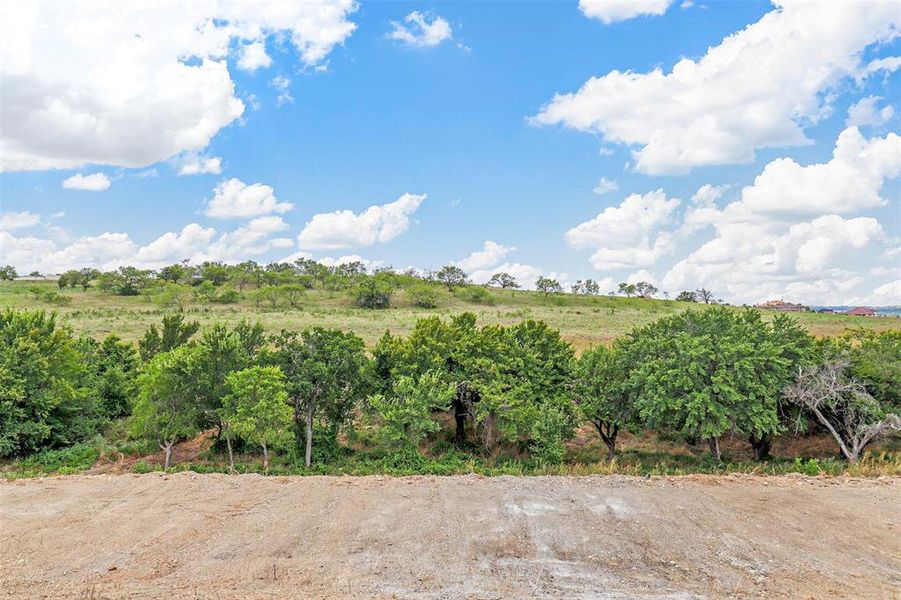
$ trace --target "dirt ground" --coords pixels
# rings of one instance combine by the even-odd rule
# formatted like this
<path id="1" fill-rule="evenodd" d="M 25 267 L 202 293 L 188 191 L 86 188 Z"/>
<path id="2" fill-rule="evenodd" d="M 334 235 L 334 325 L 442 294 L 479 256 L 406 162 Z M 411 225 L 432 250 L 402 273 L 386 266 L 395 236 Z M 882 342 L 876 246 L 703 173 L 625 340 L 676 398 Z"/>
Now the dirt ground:
<path id="1" fill-rule="evenodd" d="M 581 477 L 278 477 L 180 474 L 96 475 L 0 482 L 0 596 L 18 598 L 494 598 L 559 597 L 563 598 L 828 597 L 891 598 L 901 597 L 901 479 L 817 479 L 800 477 L 700 476 L 677 478 Z"/>

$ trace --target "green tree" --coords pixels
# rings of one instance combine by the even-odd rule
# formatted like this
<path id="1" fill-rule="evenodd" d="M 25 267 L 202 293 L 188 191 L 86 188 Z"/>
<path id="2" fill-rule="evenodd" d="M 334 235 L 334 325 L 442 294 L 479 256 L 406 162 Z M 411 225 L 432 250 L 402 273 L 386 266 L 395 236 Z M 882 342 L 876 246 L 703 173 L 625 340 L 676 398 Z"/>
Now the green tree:
<path id="1" fill-rule="evenodd" d="M 447 287 L 448 291 L 453 291 L 454 288 L 463 285 L 467 282 L 467 274 L 459 267 L 452 265 L 446 265 L 439 270 L 435 275 L 436 278 Z"/>
<path id="2" fill-rule="evenodd" d="M 636 284 L 621 282 L 618 286 L 619 293 L 630 297 L 637 294 L 637 288 Z"/>
<path id="3" fill-rule="evenodd" d="M 115 419 L 129 414 L 134 399 L 137 393 L 136 379 L 140 369 L 140 358 L 134 344 L 122 341 L 117 335 L 109 335 L 100 343 L 86 336 L 79 339 L 76 344 L 87 372 L 87 380 L 84 385 L 93 390 L 98 397 L 100 414 L 106 419 Z"/>
<path id="4" fill-rule="evenodd" d="M 142 360 L 148 361 L 157 354 L 169 351 L 188 342 L 199 329 L 199 324 L 195 321 L 186 321 L 183 313 L 176 313 L 163 317 L 161 329 L 152 324 L 138 344 Z"/>
<path id="5" fill-rule="evenodd" d="M 412 304 L 418 307 L 431 309 L 437 307 L 437 293 L 433 286 L 426 283 L 417 283 L 407 287 L 406 292 Z"/>
<path id="6" fill-rule="evenodd" d="M 300 284 L 296 283 L 292 283 L 281 286 L 282 292 L 289 305 L 293 308 L 296 308 L 299 304 L 305 293 L 307 288 Z"/>
<path id="7" fill-rule="evenodd" d="M 71 444 L 94 432 L 98 423 L 95 396 L 83 385 L 86 375 L 83 361 L 70 330 L 58 326 L 55 315 L 49 315 L 43 311 L 15 311 L 8 309 L 0 315 L 0 456 L 30 453 L 47 447 Z"/>
<path id="8" fill-rule="evenodd" d="M 540 276 L 536 282 L 536 289 L 541 292 L 547 297 L 551 294 L 563 293 L 563 289 L 560 283 L 554 279 Z"/>
<path id="9" fill-rule="evenodd" d="M 572 392 L 574 400 L 584 418 L 594 426 L 607 448 L 607 460 L 614 460 L 617 438 L 620 431 L 638 421 L 635 403 L 628 393 L 626 383 L 629 369 L 618 346 L 611 347 L 600 346 L 584 351 L 575 365 Z"/>
<path id="10" fill-rule="evenodd" d="M 164 467 L 168 468 L 171 463 L 172 449 L 175 443 L 199 433 L 196 376 L 200 348 L 192 345 L 182 345 L 170 351 L 157 354 L 147 363 L 137 381 L 139 390 L 131 419 L 131 430 L 134 435 L 154 440 L 165 453 Z"/>
<path id="11" fill-rule="evenodd" d="M 312 463 L 314 425 L 318 421 L 324 424 L 333 442 L 340 428 L 348 421 L 357 402 L 366 395 L 368 362 L 363 341 L 356 335 L 336 330 L 313 328 L 305 331 L 299 337 L 296 332 L 283 331 L 272 339 L 272 347 L 265 359 L 268 363 L 280 367 L 286 378 L 288 394 L 294 410 L 295 432 L 298 445 L 304 444 L 305 463 L 308 468 Z"/>
<path id="12" fill-rule="evenodd" d="M 389 308 L 392 295 L 392 290 L 389 284 L 374 277 L 367 277 L 359 283 L 353 291 L 353 295 L 355 303 L 362 308 L 379 309 Z"/>
<path id="13" fill-rule="evenodd" d="M 671 428 L 691 437 L 706 439 L 715 458 L 720 461 L 719 438 L 728 431 L 759 438 L 777 432 L 780 428 L 778 400 L 790 369 L 784 350 L 758 312 L 750 310 L 740 313 L 717 307 L 698 312 L 691 311 L 663 319 L 634 331 L 623 343 L 626 363 L 631 367 L 627 385 L 628 393 L 634 397 L 641 416 L 652 429 Z"/>
<path id="14" fill-rule="evenodd" d="M 409 452 L 415 452 L 423 438 L 440 429 L 440 423 L 433 418 L 432 412 L 446 408 L 455 394 L 455 388 L 437 373 L 428 372 L 417 379 L 407 376 L 400 376 L 394 383 L 391 393 L 374 395 L 369 398 L 370 405 L 375 409 L 382 421 L 381 431 L 391 445 Z"/>
<path id="15" fill-rule="evenodd" d="M 250 443 L 260 445 L 263 451 L 263 467 L 268 472 L 269 465 L 269 448 L 285 447 L 291 438 L 292 410 L 288 403 L 288 397 L 283 374 L 278 367 L 264 367 L 256 366 L 228 374 L 227 383 L 229 389 L 219 413 L 225 427 L 229 450 L 230 468 L 234 471 L 234 462 L 231 444 L 231 431 Z"/>
<path id="16" fill-rule="evenodd" d="M 494 287 L 499 287 L 506 290 L 508 289 L 513 290 L 518 289 L 520 286 L 514 277 L 508 273 L 504 272 L 499 272 L 492 275 L 488 282 L 488 285 Z"/>
<path id="17" fill-rule="evenodd" d="M 676 296 L 676 301 L 687 302 L 696 302 L 697 300 L 695 292 L 691 291 L 683 290 Z"/>
<path id="18" fill-rule="evenodd" d="M 8 280 L 11 281 L 17 278 L 17 273 L 15 268 L 11 265 L 6 265 L 1 267 L 0 268 L 0 281 Z"/>

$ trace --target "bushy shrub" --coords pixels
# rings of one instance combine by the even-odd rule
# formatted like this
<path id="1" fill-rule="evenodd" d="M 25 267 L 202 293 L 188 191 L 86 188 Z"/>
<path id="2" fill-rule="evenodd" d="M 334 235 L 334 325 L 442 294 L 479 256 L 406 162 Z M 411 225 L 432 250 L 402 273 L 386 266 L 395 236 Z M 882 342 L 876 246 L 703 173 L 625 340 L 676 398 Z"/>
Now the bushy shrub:
<path id="1" fill-rule="evenodd" d="M 355 303 L 362 308 L 377 309 L 384 309 L 389 307 L 392 294 L 391 286 L 386 283 L 373 278 L 368 278 L 360 283 L 354 290 L 353 295 Z"/>
<path id="2" fill-rule="evenodd" d="M 493 295 L 485 287 L 472 285 L 473 286 L 468 286 L 459 292 L 459 296 L 465 300 L 477 304 L 493 305 L 495 302 Z"/>
<path id="3" fill-rule="evenodd" d="M 411 285 L 407 288 L 406 292 L 409 297 L 412 304 L 417 307 L 431 309 L 437 307 L 437 301 L 438 295 L 433 286 L 423 283 Z"/>

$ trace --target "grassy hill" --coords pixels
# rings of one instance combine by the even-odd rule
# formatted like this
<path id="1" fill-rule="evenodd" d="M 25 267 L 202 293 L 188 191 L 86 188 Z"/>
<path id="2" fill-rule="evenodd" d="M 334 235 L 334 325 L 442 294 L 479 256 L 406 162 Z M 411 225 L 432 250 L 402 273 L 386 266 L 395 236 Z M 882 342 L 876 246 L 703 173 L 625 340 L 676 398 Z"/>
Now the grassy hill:
<path id="1" fill-rule="evenodd" d="M 355 332 L 371 345 L 387 330 L 397 333 L 409 332 L 418 318 L 434 315 L 445 317 L 467 311 L 475 313 L 481 325 L 495 323 L 509 325 L 529 318 L 542 320 L 560 331 L 578 350 L 600 343 L 606 343 L 638 326 L 665 316 L 701 306 L 697 304 L 666 300 L 597 296 L 554 295 L 546 297 L 536 292 L 490 290 L 486 299 L 477 302 L 470 299 L 465 288 L 451 293 L 442 288 L 438 293 L 438 308 L 426 309 L 413 306 L 403 290 L 398 290 L 393 297 L 391 308 L 379 310 L 356 308 L 345 292 L 316 289 L 307 292 L 297 308 L 283 305 L 273 308 L 263 305 L 258 307 L 247 298 L 230 305 L 188 303 L 185 308 L 190 318 L 205 326 L 216 322 L 259 321 L 269 332 L 284 328 L 298 330 L 312 326 L 335 327 Z M 168 310 L 158 307 L 150 296 L 114 296 L 92 289 L 85 291 L 67 289 L 58 293 L 69 299 L 60 303 L 44 301 L 33 290 L 59 291 L 55 282 L 14 281 L 0 284 L 0 308 L 41 308 L 58 312 L 62 322 L 69 325 L 77 332 L 99 337 L 114 333 L 127 340 L 137 340 L 151 324 L 159 321 Z M 817 336 L 836 335 L 851 328 L 864 327 L 876 330 L 901 329 L 901 318 L 882 317 L 871 318 L 809 313 L 795 315 L 801 324 Z"/>

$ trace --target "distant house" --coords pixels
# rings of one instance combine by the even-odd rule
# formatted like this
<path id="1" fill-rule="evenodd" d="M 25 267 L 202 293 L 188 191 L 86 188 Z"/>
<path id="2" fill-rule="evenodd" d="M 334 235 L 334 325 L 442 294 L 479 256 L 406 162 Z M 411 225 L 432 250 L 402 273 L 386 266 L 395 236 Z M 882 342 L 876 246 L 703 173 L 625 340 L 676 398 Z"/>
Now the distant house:
<path id="1" fill-rule="evenodd" d="M 758 305 L 757 307 L 762 309 L 783 311 L 784 312 L 806 312 L 810 310 L 808 307 L 801 304 L 797 304 L 783 301 L 784 300 L 771 300 Z"/>
<path id="2" fill-rule="evenodd" d="M 871 308 L 870 307 L 855 307 L 847 311 L 845 314 L 855 316 L 875 317 L 877 315 L 876 311 Z"/>

